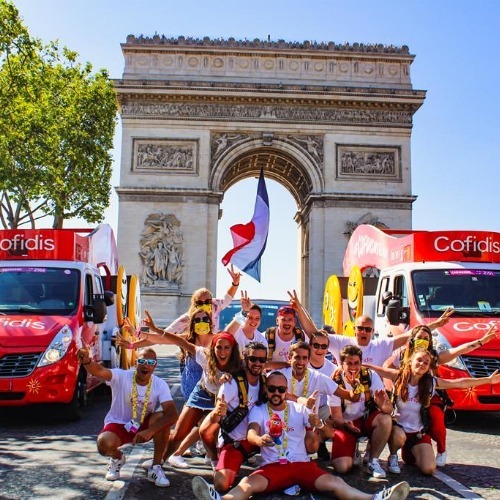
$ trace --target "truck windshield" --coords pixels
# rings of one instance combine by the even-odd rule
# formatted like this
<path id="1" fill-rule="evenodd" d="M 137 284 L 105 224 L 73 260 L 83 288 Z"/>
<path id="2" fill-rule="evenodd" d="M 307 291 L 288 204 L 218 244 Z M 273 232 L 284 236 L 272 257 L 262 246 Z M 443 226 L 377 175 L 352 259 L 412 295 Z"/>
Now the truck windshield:
<path id="1" fill-rule="evenodd" d="M 446 269 L 442 270 L 416 271 L 412 272 L 414 291 L 418 308 L 421 312 L 430 313 L 435 311 L 440 313 L 450 306 L 458 312 L 483 315 L 490 313 L 500 314 L 500 271 L 486 270 L 454 269 Z"/>
<path id="2" fill-rule="evenodd" d="M 79 273 L 76 269 L 41 267 L 0 267 L 0 314 L 13 313 L 24 313 L 48 315 L 69 315 L 74 312 L 78 303 Z"/>

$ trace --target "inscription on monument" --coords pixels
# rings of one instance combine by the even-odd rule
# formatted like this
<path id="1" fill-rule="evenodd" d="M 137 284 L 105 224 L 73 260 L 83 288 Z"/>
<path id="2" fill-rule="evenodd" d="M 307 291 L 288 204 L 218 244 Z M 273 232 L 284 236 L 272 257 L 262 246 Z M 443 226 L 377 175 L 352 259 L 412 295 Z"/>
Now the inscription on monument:
<path id="1" fill-rule="evenodd" d="M 400 154 L 400 147 L 377 146 L 337 145 L 337 179 L 363 179 L 364 176 L 367 180 L 376 179 L 384 179 L 397 181 L 401 181 Z"/>
<path id="2" fill-rule="evenodd" d="M 193 174 L 198 172 L 198 140 L 160 139 L 141 139 L 137 138 L 133 140 L 132 157 L 132 171 L 139 173 L 160 173 L 164 172 L 173 173 L 184 173 Z"/>

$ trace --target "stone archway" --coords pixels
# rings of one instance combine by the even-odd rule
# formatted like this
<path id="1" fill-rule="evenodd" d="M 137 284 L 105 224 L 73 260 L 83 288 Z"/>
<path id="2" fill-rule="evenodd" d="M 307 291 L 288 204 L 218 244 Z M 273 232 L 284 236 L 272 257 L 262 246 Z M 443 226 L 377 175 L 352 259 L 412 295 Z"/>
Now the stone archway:
<path id="1" fill-rule="evenodd" d="M 128 272 L 144 275 L 143 303 L 158 319 L 167 321 L 186 310 L 192 290 L 204 286 L 213 289 L 216 281 L 217 229 L 220 203 L 226 190 L 241 179 L 257 175 L 263 166 L 267 178 L 276 180 L 290 192 L 298 206 L 295 218 L 299 229 L 301 254 L 298 259 L 301 297 L 319 323 L 325 279 L 332 273 L 340 273 L 348 233 L 358 221 L 369 219 L 391 227 L 411 228 L 411 207 L 416 198 L 411 192 L 410 141 L 413 115 L 425 100 L 425 92 L 412 89 L 409 68 L 414 58 L 406 47 L 363 45 L 248 41 L 130 36 L 122 47 L 125 59 L 123 78 L 114 82 L 119 99 L 123 130 L 119 204 L 118 248 Z M 165 254 L 167 247 L 172 255 L 172 267 L 164 272 L 148 268 L 152 253 Z"/>

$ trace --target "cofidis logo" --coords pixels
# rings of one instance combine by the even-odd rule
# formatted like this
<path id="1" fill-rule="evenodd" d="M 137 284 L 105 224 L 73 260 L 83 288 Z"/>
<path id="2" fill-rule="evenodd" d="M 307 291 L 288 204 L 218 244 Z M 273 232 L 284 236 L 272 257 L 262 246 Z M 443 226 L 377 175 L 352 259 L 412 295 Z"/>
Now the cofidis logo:
<path id="1" fill-rule="evenodd" d="M 480 239 L 472 235 L 469 235 L 463 239 L 452 239 L 446 236 L 439 236 L 434 241 L 434 247 L 437 252 L 447 252 L 449 251 L 469 254 L 490 253 L 500 254 L 500 242 L 491 237 L 487 237 Z"/>
<path id="2" fill-rule="evenodd" d="M 37 234 L 27 238 L 23 233 L 18 233 L 10 237 L 5 237 L 0 239 L 0 250 L 8 253 L 12 255 L 27 255 L 28 252 L 47 251 L 53 251 L 55 248 L 55 242 L 53 238 L 48 238 L 41 234 Z"/>
<path id="3" fill-rule="evenodd" d="M 29 319 L 23 318 L 25 319 L 12 319 L 14 318 L 4 316 L 4 317 L 0 316 L 0 325 L 6 328 L 10 327 L 11 328 L 31 328 L 39 330 L 44 330 L 46 327 L 44 323 L 39 321 L 33 321 Z"/>

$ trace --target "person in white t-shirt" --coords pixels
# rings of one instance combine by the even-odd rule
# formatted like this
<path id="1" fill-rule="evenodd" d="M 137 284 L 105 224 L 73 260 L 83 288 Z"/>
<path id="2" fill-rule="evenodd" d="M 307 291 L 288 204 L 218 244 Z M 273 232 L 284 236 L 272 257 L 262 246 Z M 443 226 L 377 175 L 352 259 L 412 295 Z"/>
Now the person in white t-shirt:
<path id="1" fill-rule="evenodd" d="M 296 326 L 296 317 L 295 310 L 290 306 L 283 306 L 278 309 L 276 320 L 277 326 L 268 328 L 264 334 L 268 343 L 268 361 L 275 361 L 288 362 L 289 349 L 292 344 L 298 341 L 305 339 L 304 332 Z"/>
<path id="2" fill-rule="evenodd" d="M 258 403 L 265 399 L 264 389 L 261 383 L 263 370 L 267 360 L 267 349 L 261 342 L 250 342 L 244 349 L 244 369 L 229 381 L 222 384 L 219 390 L 215 409 L 209 414 L 203 422 L 200 432 L 206 446 L 216 446 L 219 450 L 219 456 L 214 475 L 214 485 L 217 491 L 226 491 L 231 488 L 243 462 L 250 455 L 259 451 L 257 447 L 249 443 L 247 439 L 248 419 L 248 412 Z"/>
<path id="3" fill-rule="evenodd" d="M 261 321 L 262 313 L 262 309 L 256 304 L 252 304 L 246 293 L 243 290 L 241 299 L 242 307 L 242 313 L 245 319 L 242 325 L 237 321 L 235 319 L 226 326 L 225 330 L 234 335 L 235 339 L 239 346 L 240 351 L 243 358 L 243 353 L 246 346 L 251 342 L 258 342 L 264 344 L 267 351 L 268 343 L 263 333 L 258 330 Z"/>
<path id="4" fill-rule="evenodd" d="M 312 493 L 320 492 L 329 494 L 338 498 L 367 500 L 374 499 L 405 499 L 410 489 L 408 483 L 402 482 L 373 496 L 362 492 L 348 485 L 341 479 L 320 468 L 316 463 L 309 460 L 304 442 L 306 427 L 318 425 L 319 418 L 302 405 L 286 400 L 287 384 L 285 376 L 279 372 L 273 372 L 267 377 L 266 388 L 268 403 L 253 408 L 250 413 L 247 437 L 249 442 L 260 448 L 263 461 L 261 466 L 249 476 L 242 479 L 239 484 L 222 497 L 202 478 L 198 476 L 192 479 L 193 491 L 198 500 L 238 499 L 248 499 L 253 495 L 281 491 L 295 484 L 299 484 L 301 488 Z"/>
<path id="5" fill-rule="evenodd" d="M 153 439 L 154 445 L 154 456 L 152 464 L 148 471 L 148 480 L 161 487 L 169 486 L 169 481 L 166 477 L 161 466 L 161 461 L 167 445 L 170 427 L 176 422 L 178 416 L 176 407 L 172 399 L 168 383 L 153 374 L 157 364 L 157 357 L 153 348 L 145 348 L 137 352 L 136 366 L 134 370 L 108 369 L 90 359 L 88 346 L 83 346 L 77 353 L 80 362 L 90 374 L 103 380 L 111 386 L 112 394 L 111 406 L 104 420 L 104 426 L 97 437 L 97 447 L 101 455 L 110 457 L 106 479 L 112 481 L 120 479 L 120 470 L 126 460 L 125 455 L 118 448 L 126 443 L 141 444 Z M 163 409 L 155 412 L 158 405 Z"/>
<path id="6" fill-rule="evenodd" d="M 397 451 L 402 448 L 402 459 L 406 464 L 415 465 L 423 474 L 432 475 L 436 472 L 436 461 L 431 442 L 431 438 L 427 431 L 427 424 L 423 418 L 425 411 L 429 406 L 436 389 L 449 389 L 454 388 L 467 389 L 486 384 L 500 384 L 500 370 L 497 370 L 487 377 L 473 378 L 445 379 L 433 376 L 431 371 L 435 369 L 435 361 L 433 356 L 427 348 L 417 347 L 409 359 L 397 370 L 372 366 L 381 376 L 394 380 L 394 392 L 396 403 L 396 412 L 397 425 L 394 425 L 389 442 L 390 457 L 388 462 L 397 465 Z"/>
<path id="7" fill-rule="evenodd" d="M 340 352 L 340 370 L 334 375 L 334 380 L 346 389 L 351 390 L 360 394 L 360 399 L 356 402 L 341 399 L 335 396 L 329 397 L 329 404 L 332 409 L 332 418 L 335 429 L 332 450 L 332 462 L 336 471 L 340 473 L 346 473 L 351 470 L 358 437 L 365 436 L 369 437 L 370 451 L 370 459 L 367 465 L 368 470 L 374 478 L 385 478 L 386 474 L 380 465 L 379 458 L 390 437 L 392 426 L 392 420 L 391 416 L 393 408 L 381 379 L 378 375 L 362 365 L 362 352 L 360 348 L 354 345 L 344 346 Z"/>

